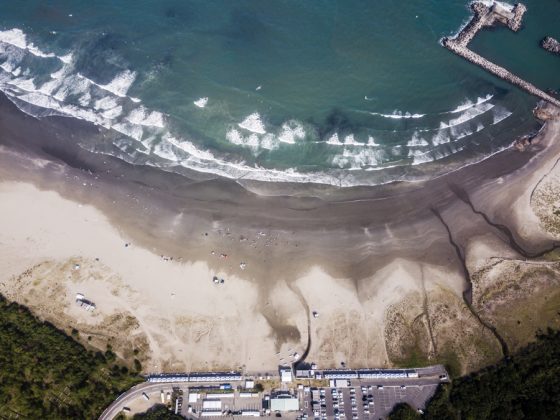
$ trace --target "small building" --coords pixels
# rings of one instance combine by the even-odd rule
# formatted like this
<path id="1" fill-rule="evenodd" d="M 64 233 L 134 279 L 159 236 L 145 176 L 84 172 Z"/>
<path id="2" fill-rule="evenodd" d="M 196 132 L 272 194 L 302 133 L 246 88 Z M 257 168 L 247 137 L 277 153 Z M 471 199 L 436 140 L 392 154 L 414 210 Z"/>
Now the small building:
<path id="1" fill-rule="evenodd" d="M 358 379 L 358 372 L 353 370 L 338 369 L 336 370 L 327 370 L 323 371 L 323 377 L 326 379 Z"/>
<path id="2" fill-rule="evenodd" d="M 293 411 L 299 411 L 299 400 L 295 397 L 288 393 L 282 393 L 276 395 L 271 398 L 270 403 L 270 408 L 272 412 L 278 411 L 282 412 Z"/>
<path id="3" fill-rule="evenodd" d="M 241 412 L 241 416 L 245 416 L 260 417 L 260 412 L 256 410 L 242 410 Z"/>
<path id="4" fill-rule="evenodd" d="M 223 415 L 222 411 L 218 410 L 207 410 L 209 411 L 204 410 L 201 412 L 201 416 L 204 417 L 214 417 L 221 416 Z"/>
<path id="5" fill-rule="evenodd" d="M 245 388 L 248 389 L 253 389 L 255 387 L 255 383 L 254 380 L 246 380 L 245 383 Z"/>
<path id="6" fill-rule="evenodd" d="M 203 410 L 211 410 L 215 411 L 217 410 L 221 410 L 222 406 L 222 403 L 220 399 L 204 399 L 202 403 L 202 406 Z"/>
<path id="7" fill-rule="evenodd" d="M 329 384 L 330 388 L 347 388 L 350 384 L 348 380 L 344 379 L 331 379 L 330 381 L 329 379 Z"/>
<path id="8" fill-rule="evenodd" d="M 259 393 L 257 392 L 245 392 L 241 391 L 243 392 L 239 392 L 239 395 L 238 393 L 239 398 L 255 398 L 259 396 Z"/>
<path id="9" fill-rule="evenodd" d="M 314 371 L 310 369 L 299 369 L 297 370 L 296 371 L 296 378 L 309 379 L 315 378 Z"/>
<path id="10" fill-rule="evenodd" d="M 210 399 L 215 399 L 234 398 L 235 394 L 234 390 L 225 390 L 227 391 L 222 391 L 218 393 L 216 392 L 208 391 L 207 394 L 207 398 Z"/>
<path id="11" fill-rule="evenodd" d="M 280 371 L 281 382 L 285 383 L 290 382 L 292 382 L 293 378 L 292 377 L 292 373 L 291 369 L 287 368 L 281 368 Z"/>

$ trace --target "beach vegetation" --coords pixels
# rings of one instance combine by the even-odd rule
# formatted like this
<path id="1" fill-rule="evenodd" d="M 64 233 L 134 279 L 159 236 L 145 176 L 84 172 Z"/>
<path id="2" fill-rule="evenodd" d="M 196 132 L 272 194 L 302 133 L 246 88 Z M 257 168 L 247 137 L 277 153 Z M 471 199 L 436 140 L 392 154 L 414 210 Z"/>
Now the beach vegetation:
<path id="1" fill-rule="evenodd" d="M 117 359 L 115 354 L 109 349 L 104 353 L 89 351 L 71 336 L 49 323 L 39 320 L 26 307 L 8 301 L 0 294 L 0 386 L 0 418 L 64 419 L 97 418 L 106 407 L 121 393 L 143 380 L 139 375 L 130 373 Z"/>

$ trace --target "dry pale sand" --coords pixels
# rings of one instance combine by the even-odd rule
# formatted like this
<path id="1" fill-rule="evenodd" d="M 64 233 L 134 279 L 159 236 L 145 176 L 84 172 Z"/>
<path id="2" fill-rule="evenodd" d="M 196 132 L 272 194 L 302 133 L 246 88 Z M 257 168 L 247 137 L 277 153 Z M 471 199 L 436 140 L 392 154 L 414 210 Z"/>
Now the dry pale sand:
<path id="1" fill-rule="evenodd" d="M 105 318 L 124 310 L 138 321 L 140 330 L 133 333 L 144 335 L 150 348 L 148 370 L 157 370 L 164 366 L 170 369 L 177 369 L 233 367 L 245 364 L 248 369 L 259 370 L 276 365 L 274 341 L 268 338 L 269 330 L 264 319 L 255 313 L 257 295 L 248 282 L 229 275 L 223 285 L 215 285 L 211 279 L 222 274 L 211 271 L 204 263 L 186 264 L 166 261 L 161 257 L 134 245 L 124 246 L 128 241 L 96 209 L 63 199 L 56 192 L 43 192 L 28 184 L 16 183 L 0 183 L 0 218 L 2 225 L 0 232 L 0 267 L 2 267 L 1 292 L 10 298 L 26 303 L 33 309 L 36 304 L 29 294 L 35 288 L 40 294 L 47 293 L 56 281 L 64 283 L 52 298 L 53 321 L 57 324 L 57 308 L 61 307 L 68 320 L 84 330 L 102 323 Z M 51 273 L 42 273 L 42 283 L 20 285 L 19 289 L 26 293 L 19 295 L 14 285 L 19 275 L 29 268 L 42 263 L 54 263 L 60 265 Z M 82 293 L 98 306 L 94 312 L 85 311 L 73 303 L 76 293 Z M 285 306 L 286 313 L 291 313 L 291 307 Z"/>
<path id="2" fill-rule="evenodd" d="M 0 186 L 0 219 L 4 228 L 0 231 L 0 265 L 2 272 L 0 291 L 9 298 L 25 304 L 45 318 L 64 328 L 77 328 L 83 335 L 111 337 L 114 348 L 124 353 L 127 345 L 145 350 L 145 371 L 175 371 L 242 367 L 251 371 L 271 370 L 280 364 L 292 362 L 294 353 L 302 354 L 307 344 L 307 324 L 310 311 L 318 311 L 319 317 L 311 318 L 312 344 L 309 358 L 326 367 L 345 361 L 360 366 L 390 366 L 384 343 L 385 310 L 411 291 L 421 292 L 441 284 L 460 297 L 463 281 L 458 275 L 450 275 L 439 267 L 430 267 L 397 258 L 377 273 L 374 280 L 362 282 L 358 290 L 352 281 L 332 278 L 317 266 L 291 284 L 277 282 L 267 302 L 258 302 L 258 296 L 251 282 L 209 269 L 205 263 L 185 263 L 167 260 L 132 243 L 108 222 L 97 209 L 61 198 L 56 192 L 42 191 L 26 183 L 2 182 Z M 294 336 L 279 344 L 264 317 L 268 312 L 294 327 Z M 85 311 L 74 303 L 76 293 L 81 293 L 98 305 L 94 312 Z M 226 283 L 217 285 L 212 282 L 213 276 L 224 277 Z M 263 304 L 265 311 L 257 310 Z"/>

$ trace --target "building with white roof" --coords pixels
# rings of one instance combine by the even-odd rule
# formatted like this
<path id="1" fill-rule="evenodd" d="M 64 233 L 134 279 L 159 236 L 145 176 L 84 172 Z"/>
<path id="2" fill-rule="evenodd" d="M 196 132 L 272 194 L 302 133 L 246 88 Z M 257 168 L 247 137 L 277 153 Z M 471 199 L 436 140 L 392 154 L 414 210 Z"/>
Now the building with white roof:
<path id="1" fill-rule="evenodd" d="M 292 382 L 293 378 L 292 377 L 292 373 L 291 369 L 287 368 L 283 368 L 281 369 L 280 370 L 281 382 L 285 383 L 290 382 Z"/>
<path id="2" fill-rule="evenodd" d="M 270 399 L 270 408 L 272 412 L 278 411 L 282 412 L 291 411 L 299 411 L 299 402 L 298 398 L 293 396 L 290 394 L 278 394 Z"/>

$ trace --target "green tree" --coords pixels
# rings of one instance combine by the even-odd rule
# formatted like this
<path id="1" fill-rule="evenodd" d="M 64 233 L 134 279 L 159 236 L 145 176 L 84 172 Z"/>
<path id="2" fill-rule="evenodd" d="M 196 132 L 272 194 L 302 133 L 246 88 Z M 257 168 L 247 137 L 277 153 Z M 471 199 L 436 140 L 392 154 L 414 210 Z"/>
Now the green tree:
<path id="1" fill-rule="evenodd" d="M 389 420 L 417 420 L 421 418 L 420 414 L 409 405 L 405 403 L 400 403 L 395 406 L 389 416 Z"/>
<path id="2" fill-rule="evenodd" d="M 185 420 L 182 416 L 175 414 L 171 411 L 164 405 L 158 404 L 151 408 L 147 411 L 143 413 L 138 413 L 133 416 L 133 420 Z"/>
<path id="3" fill-rule="evenodd" d="M 131 374 L 113 359 L 112 355 L 108 358 L 99 352 L 95 353 L 87 351 L 81 344 L 48 322 L 43 322 L 33 316 L 27 308 L 8 301 L 0 294 L 0 417 L 5 418 L 62 419 L 97 418 L 105 408 L 121 393 L 142 380 L 139 376 Z"/>
<path id="4" fill-rule="evenodd" d="M 548 330 L 546 334 L 538 334 L 536 342 L 530 344 L 517 354 L 497 364 L 467 376 L 454 380 L 452 384 L 441 386 L 427 406 L 424 418 L 431 419 L 538 419 L 560 418 L 560 331 Z"/>

